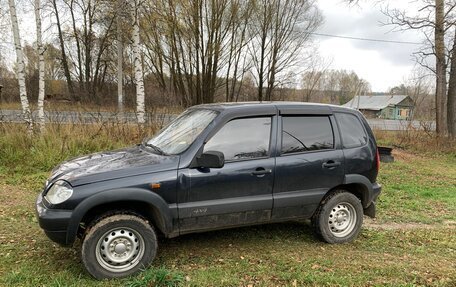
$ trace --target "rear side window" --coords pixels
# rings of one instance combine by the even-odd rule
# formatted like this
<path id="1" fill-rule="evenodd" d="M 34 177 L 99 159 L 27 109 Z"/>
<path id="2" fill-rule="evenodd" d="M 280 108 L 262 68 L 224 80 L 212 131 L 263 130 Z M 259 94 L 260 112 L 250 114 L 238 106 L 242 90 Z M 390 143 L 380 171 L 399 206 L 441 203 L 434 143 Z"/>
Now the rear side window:
<path id="1" fill-rule="evenodd" d="M 330 149 L 333 149 L 334 145 L 334 137 L 332 128 L 329 117 L 325 116 L 284 116 L 282 119 L 282 154 Z"/>
<path id="2" fill-rule="evenodd" d="M 350 148 L 362 146 L 367 143 L 367 136 L 364 129 L 362 124 L 359 119 L 355 115 L 342 113 L 336 113 L 335 115 L 337 120 L 339 124 L 340 129 L 344 148 Z"/>

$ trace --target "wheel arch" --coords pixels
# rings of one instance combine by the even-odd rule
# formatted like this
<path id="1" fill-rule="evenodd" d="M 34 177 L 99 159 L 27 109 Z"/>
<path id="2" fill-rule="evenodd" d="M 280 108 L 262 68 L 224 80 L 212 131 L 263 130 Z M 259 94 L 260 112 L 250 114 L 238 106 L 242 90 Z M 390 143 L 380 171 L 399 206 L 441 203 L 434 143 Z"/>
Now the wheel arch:
<path id="1" fill-rule="evenodd" d="M 346 175 L 343 184 L 336 187 L 331 190 L 342 189 L 352 193 L 360 199 L 362 204 L 363 208 L 367 208 L 372 202 L 372 192 L 373 194 L 372 184 L 368 178 L 362 175 L 354 174 Z"/>
<path id="2" fill-rule="evenodd" d="M 372 194 L 369 190 L 368 187 L 361 183 L 350 183 L 346 184 L 342 184 L 335 187 L 331 189 L 325 194 L 319 204 L 324 204 L 329 195 L 338 190 L 343 190 L 353 194 L 360 200 L 363 208 L 364 214 L 372 218 L 376 218 L 376 210 L 375 205 L 372 201 Z M 315 214 L 316 210 L 314 213 Z"/>
<path id="3" fill-rule="evenodd" d="M 364 212 L 364 214 L 370 217 L 375 217 L 375 206 L 371 203 L 373 203 L 373 192 L 372 183 L 365 177 L 361 175 L 346 175 L 343 183 L 332 188 L 325 194 L 321 200 L 319 205 L 323 205 L 329 196 L 329 195 L 338 190 L 344 190 L 355 195 L 361 202 Z M 315 209 L 314 214 L 318 211 Z"/>
<path id="4" fill-rule="evenodd" d="M 324 197 L 325 198 L 330 194 L 335 191 L 340 190 L 344 190 L 355 195 L 358 199 L 360 199 L 364 209 L 367 196 L 366 188 L 362 185 L 358 183 L 352 183 L 350 184 L 345 184 L 339 185 L 330 190 Z"/>
<path id="5" fill-rule="evenodd" d="M 135 213 L 145 218 L 151 223 L 162 233 L 167 236 L 171 233 L 173 228 L 172 223 L 172 213 L 167 203 L 158 195 L 150 191 L 137 188 L 125 189 L 103 191 L 87 198 L 78 205 L 74 210 L 68 226 L 67 235 L 67 244 L 73 244 L 80 229 L 81 222 L 87 225 L 98 216 L 111 211 L 123 210 Z"/>

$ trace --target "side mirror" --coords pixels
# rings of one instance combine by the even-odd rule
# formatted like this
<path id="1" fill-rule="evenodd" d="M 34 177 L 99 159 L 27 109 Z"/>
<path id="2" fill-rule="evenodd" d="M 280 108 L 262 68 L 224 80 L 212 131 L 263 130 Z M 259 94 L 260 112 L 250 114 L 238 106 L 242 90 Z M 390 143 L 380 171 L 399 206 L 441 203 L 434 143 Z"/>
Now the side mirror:
<path id="1" fill-rule="evenodd" d="M 198 167 L 211 168 L 222 168 L 224 165 L 224 155 L 222 152 L 214 151 L 207 151 L 197 158 L 196 161 Z"/>

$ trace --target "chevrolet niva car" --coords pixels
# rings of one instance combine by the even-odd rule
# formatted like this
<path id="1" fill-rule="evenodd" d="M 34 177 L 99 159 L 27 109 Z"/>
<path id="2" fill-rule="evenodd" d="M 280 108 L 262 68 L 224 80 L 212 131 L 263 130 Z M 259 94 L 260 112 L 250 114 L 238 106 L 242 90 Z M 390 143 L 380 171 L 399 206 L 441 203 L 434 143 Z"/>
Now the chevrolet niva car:
<path id="1" fill-rule="evenodd" d="M 373 133 L 361 113 L 351 109 L 328 105 L 278 102 L 261 103 L 235 103 L 200 105 L 188 109 L 155 135 L 136 146 L 114 151 L 101 152 L 67 161 L 54 169 L 36 203 L 37 216 L 41 227 L 50 239 L 64 246 L 71 246 L 78 237 L 82 240 L 81 258 L 89 273 L 98 279 L 128 276 L 148 266 L 154 259 L 157 249 L 157 232 L 169 238 L 188 233 L 266 223 L 310 219 L 316 234 L 327 243 L 343 243 L 353 241 L 360 231 L 364 215 L 375 217 L 375 202 L 382 188 L 376 181 L 379 167 L 379 156 Z"/>

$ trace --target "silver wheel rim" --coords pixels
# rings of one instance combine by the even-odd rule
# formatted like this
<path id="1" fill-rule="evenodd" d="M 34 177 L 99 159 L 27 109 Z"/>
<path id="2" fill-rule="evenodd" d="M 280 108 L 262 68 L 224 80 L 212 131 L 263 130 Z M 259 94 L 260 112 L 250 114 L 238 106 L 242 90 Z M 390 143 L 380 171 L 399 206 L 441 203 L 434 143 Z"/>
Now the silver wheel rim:
<path id="1" fill-rule="evenodd" d="M 107 232 L 98 240 L 96 252 L 96 258 L 98 263 L 105 269 L 111 272 L 116 272 L 116 273 L 128 271 L 135 267 L 139 263 L 143 256 L 145 247 L 143 237 L 137 232 L 129 228 L 118 227 L 112 229 Z"/>
<path id="2" fill-rule="evenodd" d="M 357 216 L 355 208 L 351 204 L 346 202 L 342 202 L 334 206 L 331 211 L 328 218 L 328 227 L 332 234 L 336 237 L 345 237 L 351 233 L 355 228 L 357 220 Z"/>

